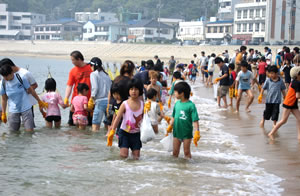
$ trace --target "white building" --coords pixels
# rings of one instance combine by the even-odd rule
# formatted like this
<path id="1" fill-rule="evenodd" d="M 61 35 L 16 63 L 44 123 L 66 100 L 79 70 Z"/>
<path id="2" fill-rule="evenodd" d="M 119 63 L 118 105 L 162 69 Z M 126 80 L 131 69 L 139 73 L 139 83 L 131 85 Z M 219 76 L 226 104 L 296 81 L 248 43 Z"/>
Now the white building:
<path id="1" fill-rule="evenodd" d="M 33 34 L 32 31 L 32 26 L 36 24 L 43 23 L 46 19 L 45 15 L 32 13 L 28 12 L 11 12 L 7 11 L 7 4 L 0 4 L 0 39 L 11 39 L 16 40 L 31 39 Z"/>
<path id="2" fill-rule="evenodd" d="M 233 39 L 235 39 L 249 41 L 254 40 L 252 41 L 257 41 L 261 42 L 266 40 L 266 31 L 269 27 L 268 21 L 267 18 L 267 4 L 266 0 L 244 0 L 245 3 L 236 4 L 235 6 L 234 19 L 234 32 Z"/>
<path id="3" fill-rule="evenodd" d="M 177 35 L 177 39 L 179 39 L 182 41 L 194 41 L 199 42 L 203 40 L 205 40 L 205 22 L 203 21 L 193 21 L 189 22 L 181 22 L 179 23 L 179 27 Z"/>
<path id="4" fill-rule="evenodd" d="M 112 22 L 118 22 L 118 19 L 116 14 L 115 13 L 107 12 L 102 12 L 100 8 L 99 8 L 97 12 L 75 12 L 75 20 L 79 22 L 85 23 L 92 20 L 98 20 Z"/>
<path id="5" fill-rule="evenodd" d="M 76 21 L 50 21 L 40 24 L 34 26 L 34 32 L 33 30 L 35 40 L 81 40 L 82 34 L 82 24 Z"/>
<path id="6" fill-rule="evenodd" d="M 137 22 L 137 23 L 130 26 L 129 27 L 129 33 L 128 37 L 129 41 L 136 42 L 153 42 L 158 41 L 171 40 L 173 39 L 174 31 L 172 27 L 163 23 L 159 22 L 155 20 L 142 20 Z"/>
<path id="7" fill-rule="evenodd" d="M 232 20 L 234 16 L 234 13 L 235 5 L 241 1 L 242 0 L 219 0 L 218 9 L 218 18 L 221 20 Z"/>
<path id="8" fill-rule="evenodd" d="M 207 22 L 205 29 L 205 36 L 206 40 L 211 41 L 223 41 L 228 43 L 231 41 L 233 33 L 233 20 L 210 20 L 210 22 Z"/>
<path id="9" fill-rule="evenodd" d="M 266 41 L 273 43 L 277 41 L 284 42 L 293 42 L 300 41 L 300 35 L 299 37 L 300 27 L 300 0 L 270 0 L 267 9 L 267 14 L 269 21 L 269 26 L 266 30 Z"/>
<path id="10" fill-rule="evenodd" d="M 128 33 L 128 25 L 123 23 L 116 22 L 110 23 L 112 22 L 92 21 L 88 21 L 83 27 L 83 40 L 95 41 L 93 40 L 100 41 L 98 40 L 115 42 L 122 40 L 127 39 Z"/>

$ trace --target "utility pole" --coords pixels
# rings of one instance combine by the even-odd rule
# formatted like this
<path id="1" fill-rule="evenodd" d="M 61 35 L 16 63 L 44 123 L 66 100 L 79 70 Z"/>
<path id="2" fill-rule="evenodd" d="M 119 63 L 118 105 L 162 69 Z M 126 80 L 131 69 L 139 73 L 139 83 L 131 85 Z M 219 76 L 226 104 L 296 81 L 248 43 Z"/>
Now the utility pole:
<path id="1" fill-rule="evenodd" d="M 160 41 L 160 32 L 161 30 L 160 29 L 161 25 L 160 20 L 161 6 L 161 0 L 159 0 L 159 2 L 158 9 L 159 7 L 158 20 L 159 25 L 158 32 L 158 37 Z"/>

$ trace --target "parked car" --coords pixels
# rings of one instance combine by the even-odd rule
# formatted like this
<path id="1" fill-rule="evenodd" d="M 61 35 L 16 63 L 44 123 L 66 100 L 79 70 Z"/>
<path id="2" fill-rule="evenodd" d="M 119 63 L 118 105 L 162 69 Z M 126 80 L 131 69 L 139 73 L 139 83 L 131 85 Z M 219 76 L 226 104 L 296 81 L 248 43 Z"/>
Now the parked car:
<path id="1" fill-rule="evenodd" d="M 268 42 L 261 42 L 260 45 L 269 46 L 271 44 Z"/>
<path id="2" fill-rule="evenodd" d="M 277 41 L 276 42 L 275 41 L 273 45 L 278 45 L 279 46 L 284 45 L 283 42 Z"/>
<path id="3" fill-rule="evenodd" d="M 258 45 L 261 44 L 257 41 L 254 41 L 252 40 L 250 41 L 249 41 L 248 45 Z"/>
<path id="4" fill-rule="evenodd" d="M 196 45 L 197 43 L 195 41 L 191 40 L 185 40 L 183 44 L 184 45 Z"/>
<path id="5" fill-rule="evenodd" d="M 212 41 L 208 43 L 211 45 L 221 45 L 221 42 L 219 41 Z"/>
<path id="6" fill-rule="evenodd" d="M 209 42 L 207 41 L 202 41 L 202 43 L 201 41 L 199 45 L 202 46 L 209 45 Z"/>
<path id="7" fill-rule="evenodd" d="M 241 40 L 232 40 L 230 44 L 231 45 L 242 45 L 243 44 Z"/>

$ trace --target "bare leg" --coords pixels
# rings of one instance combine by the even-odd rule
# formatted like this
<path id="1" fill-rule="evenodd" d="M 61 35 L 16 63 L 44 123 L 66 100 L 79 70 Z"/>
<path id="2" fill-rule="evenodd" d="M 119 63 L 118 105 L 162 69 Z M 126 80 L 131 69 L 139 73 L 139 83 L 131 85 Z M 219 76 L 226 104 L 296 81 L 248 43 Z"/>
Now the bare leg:
<path id="1" fill-rule="evenodd" d="M 280 127 L 286 123 L 291 112 L 291 110 L 289 109 L 284 108 L 283 111 L 282 118 L 276 125 L 268 135 L 271 139 L 272 140 L 274 140 L 274 137 L 273 137 L 276 132 L 277 132 Z"/>
<path id="2" fill-rule="evenodd" d="M 84 125 L 79 125 L 78 129 L 79 127 L 79 130 L 85 130 L 86 126 Z"/>
<path id="3" fill-rule="evenodd" d="M 123 158 L 127 158 L 128 156 L 129 149 L 127 148 L 120 148 L 120 156 Z"/>
<path id="4" fill-rule="evenodd" d="M 264 128 L 264 125 L 265 121 L 264 117 L 263 117 L 260 123 L 260 127 L 263 128 Z"/>
<path id="5" fill-rule="evenodd" d="M 222 98 L 224 103 L 224 108 L 227 108 L 228 107 L 227 102 L 226 96 L 225 96 Z"/>
<path id="6" fill-rule="evenodd" d="M 217 102 L 219 107 L 221 107 L 221 100 L 220 96 L 217 96 Z"/>
<path id="7" fill-rule="evenodd" d="M 56 129 L 60 128 L 61 124 L 61 121 L 57 122 L 55 122 L 55 128 L 58 128 Z"/>
<path id="8" fill-rule="evenodd" d="M 95 132 L 99 132 L 100 128 L 100 125 L 94 124 L 92 126 L 92 131 Z"/>
<path id="9" fill-rule="evenodd" d="M 238 95 L 236 105 L 236 113 L 240 112 L 239 111 L 240 104 L 241 98 L 243 93 L 242 90 L 239 89 L 238 91 Z"/>
<path id="10" fill-rule="evenodd" d="M 251 111 L 249 108 L 252 103 L 254 99 L 254 98 L 253 94 L 251 90 L 247 90 L 247 92 L 246 92 L 248 96 L 248 102 L 246 107 L 246 111 L 248 112 L 252 112 Z"/>
<path id="11" fill-rule="evenodd" d="M 178 156 L 180 152 L 181 141 L 179 139 L 175 138 L 173 138 L 173 155 L 174 157 L 178 157 Z"/>
<path id="12" fill-rule="evenodd" d="M 298 140 L 300 140 L 300 111 L 297 109 L 293 109 L 295 110 L 292 110 L 293 115 L 296 117 L 297 121 L 298 136 Z"/>
<path id="13" fill-rule="evenodd" d="M 136 160 L 138 160 L 140 156 L 140 150 L 135 150 L 133 151 L 132 152 L 133 158 Z"/>
<path id="14" fill-rule="evenodd" d="M 184 151 L 184 155 L 186 159 L 191 159 L 192 158 L 190 150 L 191 143 L 192 139 L 186 139 L 183 141 Z"/>
<path id="15" fill-rule="evenodd" d="M 45 121 L 47 129 L 48 128 L 52 128 L 52 122 Z"/>

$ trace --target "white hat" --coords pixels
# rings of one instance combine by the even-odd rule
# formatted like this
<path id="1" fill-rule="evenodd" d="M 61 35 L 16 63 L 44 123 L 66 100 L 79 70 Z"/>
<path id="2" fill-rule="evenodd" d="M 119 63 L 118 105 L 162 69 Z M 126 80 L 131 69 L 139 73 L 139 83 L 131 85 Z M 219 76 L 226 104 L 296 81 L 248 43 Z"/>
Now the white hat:
<path id="1" fill-rule="evenodd" d="M 293 79 L 297 77 L 299 74 L 300 70 L 300 66 L 296 66 L 292 68 L 290 72 L 291 79 L 292 77 Z"/>

